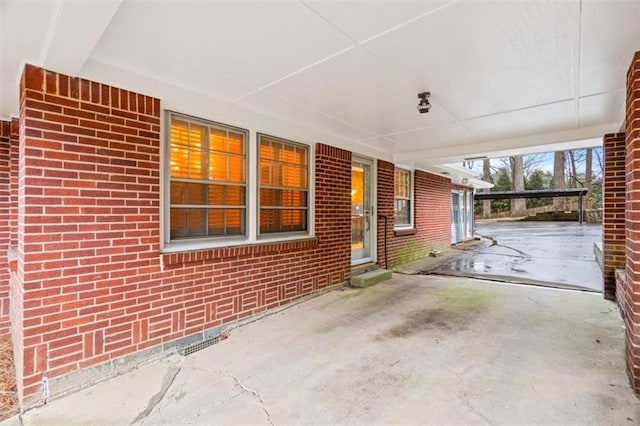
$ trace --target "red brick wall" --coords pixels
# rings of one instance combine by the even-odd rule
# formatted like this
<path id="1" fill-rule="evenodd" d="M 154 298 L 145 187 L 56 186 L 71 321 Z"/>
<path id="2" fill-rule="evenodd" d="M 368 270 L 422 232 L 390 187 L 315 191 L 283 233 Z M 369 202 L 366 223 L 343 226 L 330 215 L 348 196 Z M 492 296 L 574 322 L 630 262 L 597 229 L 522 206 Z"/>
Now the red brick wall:
<path id="1" fill-rule="evenodd" d="M 316 145 L 315 238 L 298 241 L 159 255 L 160 104 L 158 99 L 27 66 L 23 78 L 20 143 L 18 286 L 24 290 L 24 323 L 13 335 L 24 344 L 19 362 L 20 390 L 28 405 L 39 395 L 41 376 L 55 378 L 155 346 L 165 348 L 202 339 L 205 330 L 275 307 L 328 286 L 347 281 L 350 267 L 350 225 L 351 153 L 321 144 Z M 64 391 L 52 384 L 52 393 Z"/>
<path id="2" fill-rule="evenodd" d="M 11 202 L 10 193 L 11 189 L 10 184 L 10 157 L 11 153 L 10 146 L 11 123 L 7 121 L 0 121 L 0 337 L 6 337 L 9 333 L 9 265 L 7 256 L 10 243 L 10 212 Z"/>
<path id="3" fill-rule="evenodd" d="M 616 295 L 615 269 L 624 268 L 625 262 L 625 133 L 620 133 L 605 135 L 603 139 L 604 163 L 603 204 L 603 269 L 604 297 L 610 300 L 614 300 Z"/>
<path id="4" fill-rule="evenodd" d="M 378 185 L 377 190 L 378 214 L 388 216 L 387 240 L 389 268 L 410 260 L 424 256 L 434 249 L 441 250 L 449 247 L 451 243 L 451 181 L 447 178 L 419 170 L 414 171 L 414 231 L 394 231 L 394 164 L 378 159 L 377 180 Z M 378 220 L 378 264 L 384 268 L 384 220 Z"/>
<path id="5" fill-rule="evenodd" d="M 629 69 L 627 76 L 626 123 L 626 188 L 627 197 L 626 208 L 626 287 L 622 297 L 625 315 L 627 366 L 629 377 L 636 394 L 640 394 L 640 52 L 636 52 Z"/>

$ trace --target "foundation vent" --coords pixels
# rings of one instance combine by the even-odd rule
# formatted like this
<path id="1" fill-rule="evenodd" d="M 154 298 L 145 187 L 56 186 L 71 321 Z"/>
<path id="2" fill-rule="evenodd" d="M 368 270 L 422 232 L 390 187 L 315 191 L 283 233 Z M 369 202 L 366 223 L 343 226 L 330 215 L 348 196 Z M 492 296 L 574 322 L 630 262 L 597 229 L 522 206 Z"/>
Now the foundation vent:
<path id="1" fill-rule="evenodd" d="M 180 355 L 187 356 L 204 349 L 208 347 L 219 343 L 220 339 L 220 335 L 218 335 L 190 345 L 185 347 L 180 350 Z"/>

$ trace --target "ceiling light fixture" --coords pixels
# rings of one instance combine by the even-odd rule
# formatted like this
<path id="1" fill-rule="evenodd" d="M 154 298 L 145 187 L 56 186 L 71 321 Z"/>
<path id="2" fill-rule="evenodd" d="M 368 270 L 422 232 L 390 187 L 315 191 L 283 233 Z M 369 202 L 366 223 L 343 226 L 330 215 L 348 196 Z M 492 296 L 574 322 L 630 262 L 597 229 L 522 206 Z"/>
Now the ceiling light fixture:
<path id="1" fill-rule="evenodd" d="M 418 97 L 420 100 L 417 106 L 418 111 L 422 114 L 427 113 L 429 112 L 431 108 L 431 104 L 430 104 L 428 99 L 430 96 L 430 92 L 423 92 L 418 94 Z"/>

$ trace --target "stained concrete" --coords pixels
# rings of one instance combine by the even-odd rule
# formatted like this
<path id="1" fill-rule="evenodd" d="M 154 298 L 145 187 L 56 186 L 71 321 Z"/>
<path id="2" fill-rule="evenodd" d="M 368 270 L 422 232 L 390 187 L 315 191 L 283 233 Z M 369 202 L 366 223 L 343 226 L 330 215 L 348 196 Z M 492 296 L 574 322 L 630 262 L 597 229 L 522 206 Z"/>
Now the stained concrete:
<path id="1" fill-rule="evenodd" d="M 602 225 L 580 224 L 572 222 L 478 222 L 476 226 L 476 235 L 483 237 L 483 243 L 464 250 L 461 254 L 443 262 L 431 272 L 438 274 L 493 279 L 502 281 L 535 284 L 602 292 L 602 273 L 596 261 L 593 251 L 594 242 L 602 240 Z"/>
<path id="2" fill-rule="evenodd" d="M 623 331 L 614 305 L 595 294 L 537 287 L 511 286 L 462 278 L 394 275 L 393 279 L 369 288 L 333 291 L 234 330 L 225 341 L 186 357 L 172 358 L 113 379 L 91 389 L 53 401 L 23 415 L 24 424 L 230 424 L 245 423 L 273 425 L 301 423 L 334 424 L 408 423 L 425 424 L 513 424 L 518 423 L 631 425 L 640 422 L 640 403 L 631 390 L 625 373 Z"/>

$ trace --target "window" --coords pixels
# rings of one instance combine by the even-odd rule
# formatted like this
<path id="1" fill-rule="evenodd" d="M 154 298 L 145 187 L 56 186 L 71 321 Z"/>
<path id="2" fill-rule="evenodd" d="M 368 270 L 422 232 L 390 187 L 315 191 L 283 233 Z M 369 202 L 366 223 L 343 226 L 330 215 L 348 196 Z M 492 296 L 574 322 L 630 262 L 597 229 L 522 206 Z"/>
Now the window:
<path id="1" fill-rule="evenodd" d="M 312 160 L 309 146 L 279 138 L 168 111 L 166 115 L 166 137 L 163 156 L 163 252 L 202 249 L 308 237 L 313 235 L 313 195 L 310 189 L 312 185 Z"/>
<path id="2" fill-rule="evenodd" d="M 395 168 L 394 189 L 394 202 L 395 210 L 394 215 L 395 219 L 394 223 L 395 227 L 408 227 L 412 226 L 412 196 L 411 171 Z"/>
<path id="3" fill-rule="evenodd" d="M 248 136 L 246 131 L 226 126 L 194 119 L 171 113 L 168 115 L 170 132 L 170 172 L 169 241 L 191 239 L 242 236 L 246 235 L 246 202 L 247 196 L 246 173 L 246 147 Z"/>
<path id="4" fill-rule="evenodd" d="M 308 227 L 308 147 L 291 142 L 259 133 L 258 137 L 259 153 L 259 234 L 263 235 L 287 232 L 306 232 Z"/>

